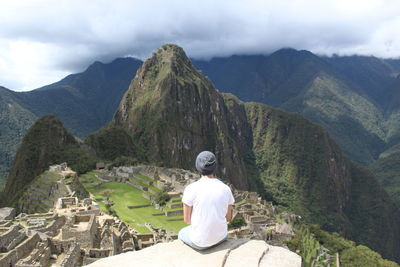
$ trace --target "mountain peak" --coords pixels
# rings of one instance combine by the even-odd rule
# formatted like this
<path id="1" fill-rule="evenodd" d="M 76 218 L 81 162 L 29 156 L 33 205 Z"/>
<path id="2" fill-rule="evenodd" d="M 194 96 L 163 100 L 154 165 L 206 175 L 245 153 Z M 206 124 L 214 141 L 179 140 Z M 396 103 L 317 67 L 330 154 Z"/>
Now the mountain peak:
<path id="1" fill-rule="evenodd" d="M 186 63 L 190 61 L 186 55 L 186 54 L 183 49 L 177 45 L 173 44 L 166 44 L 157 49 L 157 51 L 152 55 L 160 58 L 165 62 L 172 62 L 182 60 L 184 60 Z"/>
<path id="2" fill-rule="evenodd" d="M 165 44 L 159 48 L 156 53 L 162 53 L 170 55 L 186 55 L 184 51 L 180 46 L 173 44 Z"/>
<path id="3" fill-rule="evenodd" d="M 232 132 L 230 123 L 235 118 L 231 118 L 224 100 L 209 80 L 196 70 L 181 47 L 169 44 L 161 47 L 140 68 L 121 102 L 119 107 L 113 118 L 112 125 L 126 129 L 137 145 L 135 157 L 142 157 L 151 162 L 161 162 L 166 166 L 194 169 L 193 161 L 199 152 L 205 150 L 214 151 L 219 159 L 219 167 L 216 175 L 225 175 L 236 187 L 244 189 L 249 188 L 250 184 L 245 164 L 240 155 L 246 153 L 248 148 L 239 147 L 231 140 L 238 139 L 236 132 Z M 251 136 L 247 127 L 240 133 L 244 136 Z M 225 149 L 229 146 L 229 152 Z"/>
<path id="4" fill-rule="evenodd" d="M 161 47 L 148 59 L 144 63 L 142 69 L 143 72 L 148 72 L 151 74 L 151 78 L 155 78 L 160 75 L 163 77 L 170 72 L 175 75 L 180 76 L 186 75 L 191 72 L 196 71 L 191 62 L 182 48 L 176 45 L 172 44 L 166 44 Z"/>
<path id="5" fill-rule="evenodd" d="M 144 103 L 149 101 L 153 103 L 158 102 L 160 99 L 161 95 L 165 95 L 167 91 L 183 89 L 183 84 L 201 83 L 206 88 L 215 90 L 209 81 L 209 80 L 202 76 L 200 72 L 194 67 L 182 48 L 173 44 L 164 45 L 154 52 L 152 56 L 144 62 L 137 72 L 135 78 L 130 85 L 125 97 L 122 101 L 122 103 L 128 102 L 127 104 L 135 102 Z"/>

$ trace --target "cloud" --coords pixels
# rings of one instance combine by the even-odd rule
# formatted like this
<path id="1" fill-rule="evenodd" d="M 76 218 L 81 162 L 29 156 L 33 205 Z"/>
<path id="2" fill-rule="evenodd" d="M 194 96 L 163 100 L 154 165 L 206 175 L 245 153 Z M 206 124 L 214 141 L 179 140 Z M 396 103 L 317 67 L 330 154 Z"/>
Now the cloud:
<path id="1" fill-rule="evenodd" d="M 54 82 L 72 72 L 82 71 L 91 63 L 96 60 L 107 62 L 117 57 L 132 56 L 143 59 L 147 57 L 158 47 L 165 43 L 176 43 L 182 46 L 191 57 L 206 58 L 236 54 L 267 54 L 283 47 L 309 50 L 315 53 L 329 55 L 334 53 L 344 55 L 354 54 L 373 55 L 380 57 L 400 57 L 400 37 L 397 33 L 400 26 L 400 2 L 396 0 L 324 0 L 248 0 L 204 0 L 200 1 L 158 0 L 135 1 L 113 0 L 112 2 L 104 0 L 83 1 L 73 0 L 60 0 L 56 2 L 48 0 L 20 0 L 1 3 L 0 16 L 0 84 L 14 90 L 24 90 L 31 89 Z"/>

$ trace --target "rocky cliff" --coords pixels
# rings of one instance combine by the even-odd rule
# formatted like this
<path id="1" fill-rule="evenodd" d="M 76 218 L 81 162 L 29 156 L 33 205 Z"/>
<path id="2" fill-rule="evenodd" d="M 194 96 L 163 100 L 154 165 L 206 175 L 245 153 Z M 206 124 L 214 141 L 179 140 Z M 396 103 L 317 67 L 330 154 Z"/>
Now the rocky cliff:
<path id="1" fill-rule="evenodd" d="M 99 260 L 87 266 L 95 267 L 118 266 L 144 266 L 149 267 L 153 266 L 184 267 L 188 266 L 195 267 L 201 267 L 205 266 L 212 267 L 271 267 L 301 267 L 301 256 L 281 247 L 271 246 L 260 240 L 251 240 L 239 239 L 226 241 L 219 246 L 202 251 L 197 251 L 189 247 L 179 240 L 174 241 L 170 243 L 161 243 L 139 251 L 129 252 Z"/>
<path id="2" fill-rule="evenodd" d="M 253 187 L 251 171 L 255 167 L 254 162 L 246 162 L 242 156 L 251 153 L 251 131 L 242 108 L 242 117 L 230 113 L 222 95 L 216 91 L 210 81 L 194 68 L 182 49 L 174 45 L 165 45 L 143 64 L 122 100 L 112 122 L 113 125 L 127 130 L 136 144 L 139 158 L 144 156 L 149 162 L 161 163 L 166 166 L 171 167 L 177 166 L 188 169 L 193 169 L 193 160 L 197 154 L 203 150 L 211 150 L 215 152 L 219 160 L 218 170 L 217 174 L 224 177 L 229 177 L 230 181 L 239 188 L 248 189 Z M 235 124 L 240 125 L 240 129 L 235 128 Z"/>

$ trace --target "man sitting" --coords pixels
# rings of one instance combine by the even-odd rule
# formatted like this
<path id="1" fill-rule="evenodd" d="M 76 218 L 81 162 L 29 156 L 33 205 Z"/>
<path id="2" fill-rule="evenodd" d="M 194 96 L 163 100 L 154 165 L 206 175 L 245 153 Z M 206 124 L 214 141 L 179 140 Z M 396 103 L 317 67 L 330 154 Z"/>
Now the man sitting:
<path id="1" fill-rule="evenodd" d="M 213 176 L 217 164 L 215 155 L 211 152 L 207 151 L 203 151 L 196 157 L 196 168 L 202 175 L 199 180 L 189 185 L 185 188 L 182 200 L 184 212 L 184 222 L 190 225 L 180 230 L 178 238 L 188 245 L 195 249 L 202 250 L 218 244 L 227 239 L 227 223 L 232 219 L 232 207 L 234 200 L 232 193 L 229 187 Z"/>

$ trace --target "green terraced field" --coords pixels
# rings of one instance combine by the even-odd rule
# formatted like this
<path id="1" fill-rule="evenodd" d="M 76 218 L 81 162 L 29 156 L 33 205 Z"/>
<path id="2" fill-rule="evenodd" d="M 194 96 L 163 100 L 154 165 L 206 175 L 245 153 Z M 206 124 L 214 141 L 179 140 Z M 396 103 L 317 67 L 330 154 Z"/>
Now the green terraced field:
<path id="1" fill-rule="evenodd" d="M 186 225 L 183 221 L 167 221 L 167 219 L 172 219 L 182 217 L 153 216 L 152 214 L 162 213 L 162 211 L 155 209 L 153 206 L 140 208 L 130 209 L 126 206 L 133 206 L 137 205 L 150 204 L 150 201 L 142 196 L 143 191 L 140 190 L 126 183 L 110 182 L 104 183 L 99 186 L 100 181 L 95 176 L 96 172 L 91 172 L 84 175 L 79 178 L 84 187 L 93 195 L 95 199 L 106 199 L 106 196 L 102 193 L 106 190 L 113 190 L 110 194 L 109 199 L 114 202 L 113 209 L 117 212 L 118 217 L 138 231 L 142 233 L 149 233 L 150 231 L 143 224 L 148 223 L 155 227 L 160 227 L 172 232 L 177 232 Z M 106 211 L 105 204 L 101 201 L 97 201 L 103 211 Z"/>

